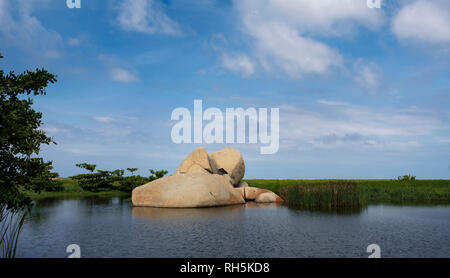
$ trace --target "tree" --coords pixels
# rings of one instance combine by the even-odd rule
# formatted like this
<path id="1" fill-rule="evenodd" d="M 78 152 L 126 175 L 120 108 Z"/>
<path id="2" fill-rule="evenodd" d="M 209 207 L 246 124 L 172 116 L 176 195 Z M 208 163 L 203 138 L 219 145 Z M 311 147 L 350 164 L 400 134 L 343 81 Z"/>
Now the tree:
<path id="1" fill-rule="evenodd" d="M 151 181 L 164 177 L 168 172 L 167 170 L 155 170 L 151 169 L 149 170 L 151 174 L 149 178 L 150 182 Z"/>
<path id="2" fill-rule="evenodd" d="M 132 175 L 134 175 L 134 172 L 138 170 L 138 168 L 127 168 L 128 171 L 131 172 Z"/>
<path id="3" fill-rule="evenodd" d="M 92 164 L 84 163 L 80 163 L 75 166 L 85 169 L 91 173 L 85 174 L 81 174 L 73 176 L 71 178 L 78 181 L 79 185 L 85 190 L 93 192 L 98 192 L 110 189 L 112 186 L 113 178 L 113 173 L 108 171 L 98 170 L 95 174 L 96 165 Z M 115 173 L 117 176 L 124 172 L 123 170 L 117 170 Z"/>
<path id="4" fill-rule="evenodd" d="M 97 166 L 93 164 L 83 163 L 78 163 L 80 164 L 76 164 L 76 166 L 87 170 L 92 173 L 95 171 L 96 167 Z"/>
<path id="5" fill-rule="evenodd" d="M 56 82 L 56 76 L 43 69 L 37 69 L 33 71 L 28 70 L 18 75 L 12 71 L 6 74 L 0 69 L 0 204 L 4 204 L 10 209 L 19 210 L 30 205 L 32 201 L 21 192 L 21 187 L 39 192 L 45 185 L 42 179 L 51 180 L 51 162 L 46 162 L 38 156 L 42 144 L 54 143 L 53 139 L 47 136 L 43 130 L 39 129 L 42 124 L 42 113 L 34 110 L 32 97 L 40 95 L 46 95 L 46 87 Z M 0 59 L 4 57 L 0 55 Z"/>
<path id="6" fill-rule="evenodd" d="M 33 72 L 28 70 L 21 74 L 16 74 L 12 71 L 6 74 L 0 68 L 0 257 L 14 257 L 20 232 L 24 223 L 27 212 L 26 208 L 31 208 L 31 200 L 24 195 L 21 189 L 30 189 L 38 192 L 44 189 L 57 188 L 58 182 L 54 180 L 58 175 L 52 172 L 52 162 L 46 162 L 38 156 L 42 144 L 54 143 L 53 139 L 46 136 L 45 132 L 39 129 L 42 123 L 42 113 L 36 111 L 32 108 L 33 102 L 32 97 L 46 94 L 45 90 L 48 85 L 56 82 L 56 77 L 43 69 L 37 69 Z M 0 53 L 0 59 L 4 58 Z"/>

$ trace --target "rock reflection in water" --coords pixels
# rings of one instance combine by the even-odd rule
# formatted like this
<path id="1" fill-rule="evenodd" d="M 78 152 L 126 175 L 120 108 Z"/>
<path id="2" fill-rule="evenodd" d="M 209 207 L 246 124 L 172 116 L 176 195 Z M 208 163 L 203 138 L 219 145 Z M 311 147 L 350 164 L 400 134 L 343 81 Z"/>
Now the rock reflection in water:
<path id="1" fill-rule="evenodd" d="M 274 203 L 265 203 L 247 202 L 246 204 L 206 208 L 164 208 L 142 207 L 132 207 L 132 213 L 133 217 L 153 219 L 187 219 L 192 220 L 203 219 L 207 219 L 211 217 L 218 217 L 224 215 L 237 214 L 242 213 L 247 208 L 275 208 L 281 205 L 280 204 Z"/>

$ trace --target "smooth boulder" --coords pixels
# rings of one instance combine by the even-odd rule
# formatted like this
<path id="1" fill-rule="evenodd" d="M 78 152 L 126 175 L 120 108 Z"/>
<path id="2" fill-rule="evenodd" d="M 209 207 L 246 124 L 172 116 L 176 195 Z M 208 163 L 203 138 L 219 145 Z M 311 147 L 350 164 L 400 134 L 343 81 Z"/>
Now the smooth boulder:
<path id="1" fill-rule="evenodd" d="M 248 183 L 244 181 L 241 181 L 237 187 L 238 188 L 240 188 L 249 187 Z"/>
<path id="2" fill-rule="evenodd" d="M 176 170 L 174 174 L 195 173 L 204 173 L 208 172 L 211 173 L 213 172 L 210 164 L 208 155 L 205 148 L 198 148 L 189 154 L 179 166 Z"/>
<path id="3" fill-rule="evenodd" d="M 283 201 L 278 195 L 272 192 L 266 192 L 257 196 L 255 200 L 256 203 L 282 203 Z"/>
<path id="4" fill-rule="evenodd" d="M 230 176 L 232 184 L 235 186 L 239 185 L 245 173 L 245 165 L 241 153 L 237 150 L 229 147 L 209 154 L 209 159 L 213 174 L 227 174 Z"/>
<path id="5" fill-rule="evenodd" d="M 239 191 L 234 188 L 229 182 L 227 178 L 217 174 L 191 173 L 179 174 L 158 179 L 134 189 L 132 193 L 132 202 L 134 206 L 164 207 L 167 208 L 185 208 L 208 207 L 239 204 L 244 204 L 245 200 Z"/>
<path id="6" fill-rule="evenodd" d="M 265 189 L 258 188 L 252 187 L 245 187 L 245 199 L 249 201 L 251 201 L 256 200 L 258 196 L 264 193 L 272 192 L 272 191 Z"/>

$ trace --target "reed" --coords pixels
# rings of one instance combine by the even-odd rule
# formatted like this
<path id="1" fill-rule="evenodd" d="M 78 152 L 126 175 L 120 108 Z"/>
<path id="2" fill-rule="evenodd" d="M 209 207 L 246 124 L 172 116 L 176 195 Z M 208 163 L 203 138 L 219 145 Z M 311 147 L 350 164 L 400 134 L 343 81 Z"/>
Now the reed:
<path id="1" fill-rule="evenodd" d="M 294 185 L 282 188 L 280 192 L 281 197 L 286 201 L 287 205 L 292 206 L 306 208 L 328 208 L 337 209 L 361 207 L 364 203 L 361 196 L 358 186 L 355 182 L 342 180 L 338 181 L 328 180 L 330 181 L 324 181 L 320 183 L 308 183 L 294 184 Z"/>
<path id="2" fill-rule="evenodd" d="M 21 233 L 25 220 L 27 214 L 27 210 L 13 210 L 9 209 L 5 204 L 0 204 L 0 258 L 14 258 L 16 254 L 16 251 L 20 233 Z"/>

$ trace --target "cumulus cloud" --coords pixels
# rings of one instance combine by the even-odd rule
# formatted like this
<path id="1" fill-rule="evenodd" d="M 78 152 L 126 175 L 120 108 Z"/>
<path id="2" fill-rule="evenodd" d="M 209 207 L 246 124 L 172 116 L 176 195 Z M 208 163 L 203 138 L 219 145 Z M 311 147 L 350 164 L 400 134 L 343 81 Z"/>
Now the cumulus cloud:
<path id="1" fill-rule="evenodd" d="M 392 32 L 400 39 L 409 39 L 433 44 L 438 43 L 450 43 L 450 5 L 449 1 L 443 1 L 439 0 L 431 1 L 418 0 L 407 4 L 401 8 L 401 9 L 395 16 L 392 23 Z"/>
<path id="2" fill-rule="evenodd" d="M 379 28 L 382 22 L 381 12 L 377 9 L 368 9 L 366 0 L 323 0 L 319 1 L 301 0 L 246 0 L 244 1 L 236 1 L 237 6 L 247 24 L 259 22 L 275 22 L 284 23 L 301 33 L 318 34 L 322 36 L 339 36 L 346 35 L 360 25 L 373 29 Z"/>
<path id="3" fill-rule="evenodd" d="M 222 63 L 223 67 L 229 70 L 234 71 L 240 73 L 245 76 L 249 76 L 253 74 L 254 72 L 254 65 L 250 58 L 246 55 L 241 53 L 237 54 L 224 54 Z"/>
<path id="4" fill-rule="evenodd" d="M 43 24 L 39 21 L 37 17 L 33 16 L 31 11 L 33 4 L 37 4 L 38 1 L 31 3 L 27 1 L 18 1 L 0 0 L 0 40 L 3 45 L 10 45 L 22 48 L 27 51 L 33 53 L 35 52 L 42 56 L 49 58 L 58 58 L 62 56 L 62 49 L 64 42 L 61 36 L 55 31 L 45 28 Z"/>
<path id="5" fill-rule="evenodd" d="M 148 34 L 160 33 L 170 35 L 179 35 L 181 32 L 178 23 L 172 20 L 163 10 L 162 4 L 155 0 L 124 0 L 119 8 L 119 13 L 117 17 L 118 24 L 123 30 L 140 32 Z"/>
<path id="6" fill-rule="evenodd" d="M 368 9 L 365 0 L 344 0 L 340 1 L 330 0 L 313 1 L 305 0 L 267 0 L 263 1 L 257 0 L 235 1 L 235 6 L 242 20 L 244 32 L 252 38 L 254 43 L 254 55 L 263 69 L 269 72 L 280 72 L 292 77 L 300 77 L 306 74 L 323 74 L 329 72 L 332 68 L 342 66 L 343 58 L 339 51 L 320 41 L 324 37 L 340 37 L 352 33 L 360 26 L 372 29 L 379 28 L 383 20 L 378 9 Z"/>
<path id="7" fill-rule="evenodd" d="M 340 66 L 342 62 L 342 57 L 337 51 L 324 44 L 309 38 L 301 36 L 296 30 L 286 24 L 274 23 L 260 23 L 257 25 L 249 25 L 248 29 L 256 40 L 256 46 L 264 65 L 267 70 L 273 70 L 272 65 L 283 70 L 287 74 L 292 77 L 298 77 L 304 74 L 321 74 L 326 73 L 332 66 Z"/>
<path id="8" fill-rule="evenodd" d="M 113 68 L 112 70 L 111 68 L 110 74 L 113 81 L 125 83 L 135 82 L 139 81 L 139 78 L 135 76 L 128 71 L 124 69 L 120 68 Z"/>

